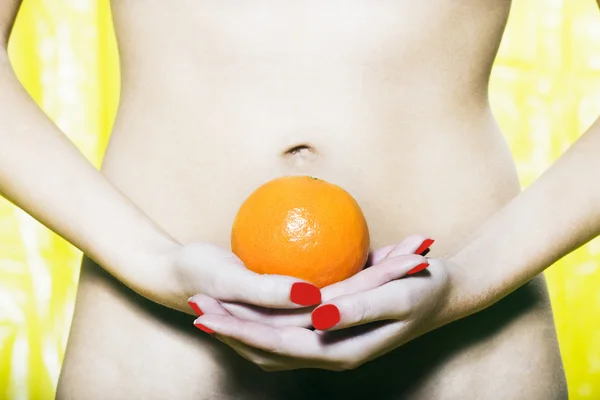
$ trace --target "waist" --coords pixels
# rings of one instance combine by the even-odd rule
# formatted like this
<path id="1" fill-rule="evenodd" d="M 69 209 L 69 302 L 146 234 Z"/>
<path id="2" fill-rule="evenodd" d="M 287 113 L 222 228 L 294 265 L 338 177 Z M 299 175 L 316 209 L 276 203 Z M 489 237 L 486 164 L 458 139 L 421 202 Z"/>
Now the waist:
<path id="1" fill-rule="evenodd" d="M 406 122 L 384 118 L 370 125 L 356 121 L 353 115 L 348 115 L 343 127 L 327 124 L 308 126 L 314 121 L 306 121 L 305 125 L 282 124 L 278 130 L 259 119 L 245 121 L 244 130 L 234 111 L 219 127 L 190 115 L 189 120 L 163 124 L 158 110 L 149 111 L 138 118 L 136 114 L 123 115 L 116 127 L 104 160 L 103 173 L 161 226 L 182 242 L 207 241 L 228 247 L 231 226 L 237 210 L 247 196 L 262 183 L 281 175 L 311 175 L 342 186 L 358 201 L 367 219 L 374 247 L 399 241 L 407 234 L 419 232 L 438 238 L 447 238 L 444 245 L 449 247 L 480 224 L 518 192 L 519 184 L 510 153 L 489 111 L 484 109 L 466 120 L 449 118 Z M 444 250 L 441 243 L 437 251 Z"/>

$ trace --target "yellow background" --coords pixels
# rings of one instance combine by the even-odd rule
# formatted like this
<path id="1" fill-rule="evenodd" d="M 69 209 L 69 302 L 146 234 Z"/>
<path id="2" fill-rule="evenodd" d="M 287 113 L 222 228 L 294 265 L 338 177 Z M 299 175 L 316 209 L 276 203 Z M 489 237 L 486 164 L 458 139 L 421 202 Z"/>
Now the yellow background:
<path id="1" fill-rule="evenodd" d="M 594 0 L 515 0 L 509 23 L 493 73 L 490 95 L 495 113 L 514 153 L 523 187 L 529 185 L 587 128 L 600 112 L 600 15 Z M 117 49 L 111 23 L 108 0 L 25 0 L 9 48 L 12 61 L 20 78 L 39 104 L 93 162 L 99 165 L 108 138 L 118 99 L 119 82 Z M 0 197 L 0 399 L 52 399 L 62 359 L 74 302 L 80 253 Z M 561 347 L 572 399 L 600 399 L 600 242 L 596 240 L 550 268 L 547 272 Z"/>

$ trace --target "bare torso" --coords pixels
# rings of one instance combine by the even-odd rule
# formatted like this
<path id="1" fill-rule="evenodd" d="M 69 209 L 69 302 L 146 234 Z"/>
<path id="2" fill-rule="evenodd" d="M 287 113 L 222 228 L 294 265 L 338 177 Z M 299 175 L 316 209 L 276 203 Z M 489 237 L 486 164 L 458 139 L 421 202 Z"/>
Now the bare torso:
<path id="1" fill-rule="evenodd" d="M 166 230 L 183 242 L 206 241 L 228 247 L 233 217 L 244 198 L 259 185 L 279 175 L 310 174 L 345 187 L 361 204 L 370 228 L 373 248 L 397 242 L 410 233 L 421 232 L 437 239 L 431 256 L 445 254 L 520 190 L 511 155 L 489 109 L 487 97 L 488 77 L 510 8 L 510 1 L 449 0 L 299 1 L 158 1 L 120 0 L 112 3 L 122 66 L 122 92 L 119 112 L 102 172 Z M 424 336 L 375 361 L 348 373 L 308 370 L 274 373 L 264 372 L 192 326 L 192 317 L 162 308 L 130 292 L 87 259 L 83 268 L 72 331 L 59 386 L 59 398 L 236 399 L 354 398 L 478 399 L 495 398 L 551 399 L 564 397 L 564 378 L 544 282 L 539 278 L 488 310 Z"/>

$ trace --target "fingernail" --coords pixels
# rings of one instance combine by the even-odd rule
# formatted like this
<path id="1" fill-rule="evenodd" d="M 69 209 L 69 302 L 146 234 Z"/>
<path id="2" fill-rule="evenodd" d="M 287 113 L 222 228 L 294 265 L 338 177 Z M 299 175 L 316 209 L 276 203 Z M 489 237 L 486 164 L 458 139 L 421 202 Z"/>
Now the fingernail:
<path id="1" fill-rule="evenodd" d="M 314 285 L 302 282 L 298 282 L 293 284 L 291 289 L 290 296 L 290 300 L 295 303 L 300 305 L 307 306 L 315 305 L 321 303 L 321 293 L 319 289 Z"/>
<path id="2" fill-rule="evenodd" d="M 420 254 L 422 253 L 432 245 L 435 241 L 436 240 L 430 239 L 426 239 L 415 252 L 415 254 Z"/>
<path id="3" fill-rule="evenodd" d="M 430 248 L 427 248 L 426 250 L 420 253 L 420 255 L 424 257 L 430 252 Z"/>
<path id="4" fill-rule="evenodd" d="M 415 274 L 425 269 L 429 266 L 429 263 L 423 263 L 416 266 L 416 267 L 407 272 L 407 275 L 410 275 Z"/>
<path id="5" fill-rule="evenodd" d="M 207 327 L 201 324 L 197 323 L 195 323 L 194 326 L 203 331 L 211 335 L 214 335 L 215 333 L 214 331 Z"/>
<path id="6" fill-rule="evenodd" d="M 193 301 L 188 301 L 188 305 L 200 316 L 204 315 L 204 314 L 200 308 L 199 308 L 197 304 L 192 302 Z"/>
<path id="7" fill-rule="evenodd" d="M 312 323 L 315 328 L 319 330 L 324 330 L 329 329 L 338 324 L 340 320 L 340 314 L 339 310 L 334 304 L 329 304 L 315 309 L 312 314 Z"/>

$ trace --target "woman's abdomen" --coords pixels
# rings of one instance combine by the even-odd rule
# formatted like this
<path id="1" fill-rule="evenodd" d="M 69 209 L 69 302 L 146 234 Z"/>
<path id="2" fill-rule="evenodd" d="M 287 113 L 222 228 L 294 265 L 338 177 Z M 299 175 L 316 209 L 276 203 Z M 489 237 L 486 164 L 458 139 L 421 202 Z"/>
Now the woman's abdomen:
<path id="1" fill-rule="evenodd" d="M 185 87 L 174 81 L 160 89 L 148 84 L 142 94 L 127 88 L 103 166 L 103 173 L 158 223 L 181 241 L 208 241 L 227 246 L 232 222 L 239 206 L 254 189 L 269 180 L 282 175 L 312 175 L 344 187 L 361 205 L 369 224 L 374 246 L 388 244 L 416 231 L 445 239 L 439 241 L 439 248 L 450 246 L 456 237 L 466 234 L 517 193 L 519 185 L 511 155 L 485 100 L 453 101 L 452 93 L 424 94 L 412 86 L 386 79 L 370 69 L 357 66 L 298 67 L 286 65 L 273 72 L 264 66 L 235 64 L 198 71 Z"/>

